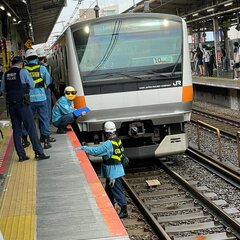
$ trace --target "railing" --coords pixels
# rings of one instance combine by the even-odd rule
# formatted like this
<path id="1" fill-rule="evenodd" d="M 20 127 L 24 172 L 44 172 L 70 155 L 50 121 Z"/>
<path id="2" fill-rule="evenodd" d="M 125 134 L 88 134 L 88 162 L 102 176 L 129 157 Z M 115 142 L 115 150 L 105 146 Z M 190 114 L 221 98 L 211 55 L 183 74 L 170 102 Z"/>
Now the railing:
<path id="1" fill-rule="evenodd" d="M 205 126 L 213 130 L 214 132 L 215 130 L 217 134 L 218 146 L 218 155 L 221 162 L 222 160 L 222 152 L 221 139 L 220 130 L 217 128 L 213 126 L 199 120 L 198 119 L 197 132 L 197 136 L 198 146 L 198 150 L 200 150 L 200 125 Z M 240 148 L 239 151 L 240 153 Z M 240 132 L 239 133 L 240 135 Z"/>

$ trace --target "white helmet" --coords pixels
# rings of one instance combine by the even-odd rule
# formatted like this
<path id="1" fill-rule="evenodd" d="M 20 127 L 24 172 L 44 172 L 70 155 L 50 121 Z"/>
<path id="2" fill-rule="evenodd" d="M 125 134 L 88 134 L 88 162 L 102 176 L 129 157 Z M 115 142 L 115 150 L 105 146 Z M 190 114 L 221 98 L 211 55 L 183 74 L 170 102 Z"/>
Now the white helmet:
<path id="1" fill-rule="evenodd" d="M 26 58 L 33 56 L 37 56 L 36 57 L 38 56 L 35 50 L 33 49 L 27 49 L 25 55 Z"/>
<path id="2" fill-rule="evenodd" d="M 46 54 L 43 48 L 38 48 L 36 51 L 36 52 L 39 58 L 40 57 L 46 57 Z"/>
<path id="3" fill-rule="evenodd" d="M 112 133 L 116 132 L 116 127 L 114 123 L 110 121 L 109 121 L 105 123 L 104 126 L 104 131 L 108 133 Z"/>

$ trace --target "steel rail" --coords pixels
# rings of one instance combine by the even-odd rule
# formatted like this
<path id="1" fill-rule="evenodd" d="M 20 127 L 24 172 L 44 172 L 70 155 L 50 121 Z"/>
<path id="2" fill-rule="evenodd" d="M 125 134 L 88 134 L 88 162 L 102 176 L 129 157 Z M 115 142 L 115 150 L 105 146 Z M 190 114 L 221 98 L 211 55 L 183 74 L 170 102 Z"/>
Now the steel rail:
<path id="1" fill-rule="evenodd" d="M 162 240 L 172 240 L 162 227 L 157 220 L 147 208 L 142 201 L 135 192 L 132 188 L 128 183 L 126 179 L 126 178 L 123 177 L 123 183 L 124 187 L 133 200 L 136 205 L 137 205 L 141 212 L 148 221 L 148 222 L 151 226 L 155 232 L 156 235 Z"/>
<path id="2" fill-rule="evenodd" d="M 193 114 L 199 115 L 207 117 L 212 118 L 216 120 L 222 122 L 220 121 L 227 123 L 227 122 L 231 125 L 238 127 L 240 126 L 240 121 L 237 121 L 229 118 L 223 117 L 219 115 L 214 114 L 207 112 L 206 112 L 199 110 L 193 108 L 192 111 Z"/>
<path id="3" fill-rule="evenodd" d="M 240 171 L 238 171 L 215 159 L 192 147 L 188 147 L 187 151 L 186 149 L 186 154 L 190 156 L 194 159 L 197 159 L 197 161 L 203 164 L 215 169 L 214 172 L 215 174 L 216 170 L 222 174 L 220 175 L 223 175 L 230 179 L 230 180 L 235 182 L 234 186 L 240 189 Z"/>
<path id="4" fill-rule="evenodd" d="M 240 235 L 240 223 L 238 222 L 226 213 L 219 207 L 201 193 L 194 187 L 192 186 L 184 179 L 177 173 L 169 168 L 167 165 L 160 161 L 158 161 L 158 164 L 172 177 L 178 182 L 192 195 L 199 200 L 199 202 L 209 210 L 212 214 L 216 216 L 216 214 L 220 220 L 221 218 L 222 224 L 223 224 L 227 227 L 233 230 L 234 235 L 238 237 L 239 239 Z"/>

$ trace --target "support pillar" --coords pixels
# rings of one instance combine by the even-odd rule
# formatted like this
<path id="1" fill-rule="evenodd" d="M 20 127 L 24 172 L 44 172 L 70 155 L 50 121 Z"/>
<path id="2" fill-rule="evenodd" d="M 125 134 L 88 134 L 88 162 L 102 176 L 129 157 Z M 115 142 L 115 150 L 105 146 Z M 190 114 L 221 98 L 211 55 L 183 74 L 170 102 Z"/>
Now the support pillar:
<path id="1" fill-rule="evenodd" d="M 219 26 L 218 21 L 216 17 L 213 17 L 213 21 L 214 37 L 214 42 L 215 52 L 215 56 L 217 68 L 217 77 L 219 77 L 219 72 L 221 65 L 221 48 L 219 40 Z"/>

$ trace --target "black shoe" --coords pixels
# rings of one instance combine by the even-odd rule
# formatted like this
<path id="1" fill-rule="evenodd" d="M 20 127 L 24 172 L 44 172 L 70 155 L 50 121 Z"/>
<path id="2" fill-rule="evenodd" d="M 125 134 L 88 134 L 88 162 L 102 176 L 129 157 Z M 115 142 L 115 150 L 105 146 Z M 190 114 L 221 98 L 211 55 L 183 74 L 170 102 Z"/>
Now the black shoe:
<path id="1" fill-rule="evenodd" d="M 127 218 L 128 217 L 127 206 L 125 205 L 121 207 L 121 210 L 119 214 L 118 213 L 119 218 Z"/>
<path id="2" fill-rule="evenodd" d="M 44 144 L 44 149 L 48 149 L 52 147 L 52 145 L 48 142 L 50 141 L 45 141 Z"/>
<path id="3" fill-rule="evenodd" d="M 31 159 L 27 156 L 20 156 L 19 158 L 19 162 L 21 162 Z"/>
<path id="4" fill-rule="evenodd" d="M 49 137 L 49 142 L 56 142 L 56 139 L 52 137 Z"/>
<path id="5" fill-rule="evenodd" d="M 47 156 L 43 153 L 41 154 L 35 154 L 35 159 L 38 160 L 43 160 L 51 158 L 49 157 L 51 156 Z"/>
<path id="6" fill-rule="evenodd" d="M 57 131 L 58 134 L 65 134 L 66 132 L 64 129 L 60 128 L 58 128 Z"/>
<path id="7" fill-rule="evenodd" d="M 49 137 L 49 142 L 56 142 L 56 139 L 52 137 Z M 44 142 L 44 137 L 40 137 L 40 142 L 44 143 L 42 142 Z"/>
<path id="8" fill-rule="evenodd" d="M 29 146 L 30 146 L 30 142 L 27 140 L 25 141 L 24 139 L 22 142 L 22 146 L 25 148 Z"/>

